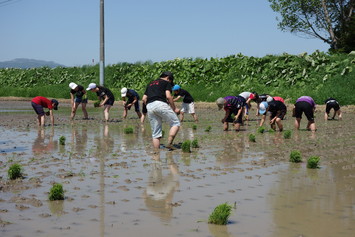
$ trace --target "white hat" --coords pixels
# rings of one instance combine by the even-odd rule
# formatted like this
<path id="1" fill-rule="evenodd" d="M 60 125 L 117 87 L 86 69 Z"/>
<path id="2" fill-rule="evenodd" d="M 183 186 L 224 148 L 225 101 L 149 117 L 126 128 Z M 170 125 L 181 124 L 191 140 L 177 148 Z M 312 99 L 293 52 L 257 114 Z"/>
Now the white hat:
<path id="1" fill-rule="evenodd" d="M 224 106 L 224 104 L 226 100 L 223 98 L 221 97 L 217 99 L 216 103 L 220 111 Z"/>
<path id="2" fill-rule="evenodd" d="M 126 88 L 122 88 L 121 91 L 121 95 L 122 97 L 126 97 L 126 96 L 128 89 Z"/>
<path id="3" fill-rule="evenodd" d="M 259 114 L 264 114 L 265 113 L 267 108 L 268 108 L 268 103 L 264 101 L 265 102 L 261 102 L 259 106 Z"/>
<path id="4" fill-rule="evenodd" d="M 72 82 L 69 84 L 69 86 L 73 91 L 78 85 L 76 83 Z"/>
<path id="5" fill-rule="evenodd" d="M 273 97 L 271 96 L 267 97 L 267 100 L 266 100 L 268 103 L 272 101 L 273 101 Z"/>
<path id="6" fill-rule="evenodd" d="M 94 83 L 90 83 L 88 86 L 88 88 L 86 90 L 88 91 L 96 88 L 98 86 Z"/>

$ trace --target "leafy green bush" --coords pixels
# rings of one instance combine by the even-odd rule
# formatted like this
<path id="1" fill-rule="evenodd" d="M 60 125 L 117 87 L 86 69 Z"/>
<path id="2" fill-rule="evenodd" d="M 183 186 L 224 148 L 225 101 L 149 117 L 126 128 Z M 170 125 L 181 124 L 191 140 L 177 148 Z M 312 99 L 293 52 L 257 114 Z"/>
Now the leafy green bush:
<path id="1" fill-rule="evenodd" d="M 127 127 L 125 128 L 124 129 L 124 133 L 127 134 L 132 134 L 134 131 L 133 127 Z"/>
<path id="2" fill-rule="evenodd" d="M 232 208 L 232 206 L 226 203 L 224 203 L 217 206 L 210 215 L 208 221 L 208 223 L 220 225 L 227 225 L 228 223 L 228 219 L 231 214 Z"/>
<path id="3" fill-rule="evenodd" d="M 257 132 L 260 133 L 264 133 L 265 131 L 265 127 L 264 126 L 260 126 L 259 128 L 258 126 Z"/>
<path id="4" fill-rule="evenodd" d="M 316 156 L 311 156 L 307 161 L 307 168 L 315 169 L 318 168 L 319 160 L 320 162 L 320 157 Z"/>
<path id="5" fill-rule="evenodd" d="M 181 146 L 182 150 L 182 151 L 187 153 L 191 152 L 191 141 L 189 140 L 185 140 L 182 144 Z"/>
<path id="6" fill-rule="evenodd" d="M 289 161 L 294 163 L 298 163 L 302 162 L 301 154 L 300 151 L 296 150 L 293 150 L 292 152 L 291 150 L 290 157 Z"/>
<path id="7" fill-rule="evenodd" d="M 55 183 L 50 190 L 48 197 L 50 201 L 57 200 L 64 200 L 64 192 L 62 184 L 56 183 Z"/>
<path id="8" fill-rule="evenodd" d="M 65 136 L 61 136 L 59 139 L 59 144 L 61 145 L 65 145 L 66 143 L 66 137 Z"/>
<path id="9" fill-rule="evenodd" d="M 192 148 L 199 148 L 199 144 L 197 139 L 194 139 L 191 143 Z"/>
<path id="10" fill-rule="evenodd" d="M 22 166 L 20 164 L 16 163 L 11 165 L 8 171 L 8 175 L 9 179 L 13 180 L 18 178 L 22 178 L 23 174 L 22 176 Z"/>
<path id="11" fill-rule="evenodd" d="M 284 139 L 290 139 L 291 137 L 292 132 L 289 130 L 285 130 L 283 134 Z"/>
<path id="12" fill-rule="evenodd" d="M 249 134 L 249 141 L 252 142 L 256 142 L 256 138 L 254 134 Z"/>

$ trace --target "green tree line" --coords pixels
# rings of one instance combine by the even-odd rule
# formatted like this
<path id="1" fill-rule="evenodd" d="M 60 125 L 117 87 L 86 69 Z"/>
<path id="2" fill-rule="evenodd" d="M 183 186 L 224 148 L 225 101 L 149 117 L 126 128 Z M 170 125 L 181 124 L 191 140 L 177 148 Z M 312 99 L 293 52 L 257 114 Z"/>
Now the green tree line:
<path id="1" fill-rule="evenodd" d="M 305 95 L 313 96 L 317 103 L 322 103 L 327 97 L 336 97 L 342 105 L 355 104 L 355 98 L 353 94 L 355 87 L 355 55 L 347 54 L 328 54 L 317 51 L 311 54 L 291 55 L 287 54 L 277 55 L 269 55 L 262 57 L 251 57 L 240 54 L 219 58 L 202 59 L 198 58 L 187 58 L 156 62 L 121 63 L 105 66 L 105 86 L 111 89 L 116 96 L 116 100 L 120 99 L 120 88 L 127 87 L 136 90 L 142 95 L 148 82 L 156 78 L 164 71 L 173 71 L 175 78 L 175 83 L 186 89 L 192 94 L 196 101 L 213 102 L 220 96 L 237 95 L 244 91 L 266 93 L 276 96 L 280 96 L 292 102 L 300 96 Z M 70 67 L 19 69 L 10 68 L 6 69 L 0 69 L 0 96 L 32 97 L 40 95 L 52 98 L 70 98 L 68 84 L 72 81 L 85 87 L 92 82 L 99 83 L 99 65 L 92 66 Z M 90 99 L 97 99 L 93 93 L 88 93 Z"/>

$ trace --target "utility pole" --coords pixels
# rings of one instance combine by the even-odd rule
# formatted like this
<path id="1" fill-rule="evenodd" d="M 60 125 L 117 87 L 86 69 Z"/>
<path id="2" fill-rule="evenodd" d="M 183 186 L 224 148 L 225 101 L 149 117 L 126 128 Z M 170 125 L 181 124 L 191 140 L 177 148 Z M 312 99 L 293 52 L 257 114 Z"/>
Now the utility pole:
<path id="1" fill-rule="evenodd" d="M 105 51 L 104 32 L 104 0 L 100 0 L 100 63 L 99 61 L 100 69 L 100 85 L 103 86 L 104 86 L 104 78 L 105 60 Z"/>

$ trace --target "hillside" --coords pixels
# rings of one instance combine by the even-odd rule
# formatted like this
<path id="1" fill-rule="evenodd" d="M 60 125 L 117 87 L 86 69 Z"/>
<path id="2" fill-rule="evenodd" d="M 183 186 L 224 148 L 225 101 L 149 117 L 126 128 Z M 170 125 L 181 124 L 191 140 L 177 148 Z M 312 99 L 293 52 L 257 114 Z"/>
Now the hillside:
<path id="1" fill-rule="evenodd" d="M 48 67 L 52 68 L 59 67 L 66 67 L 63 65 L 59 64 L 52 61 L 48 61 L 32 59 L 20 58 L 18 58 L 13 60 L 0 62 L 0 68 L 18 68 L 22 69 L 33 68 Z"/>

